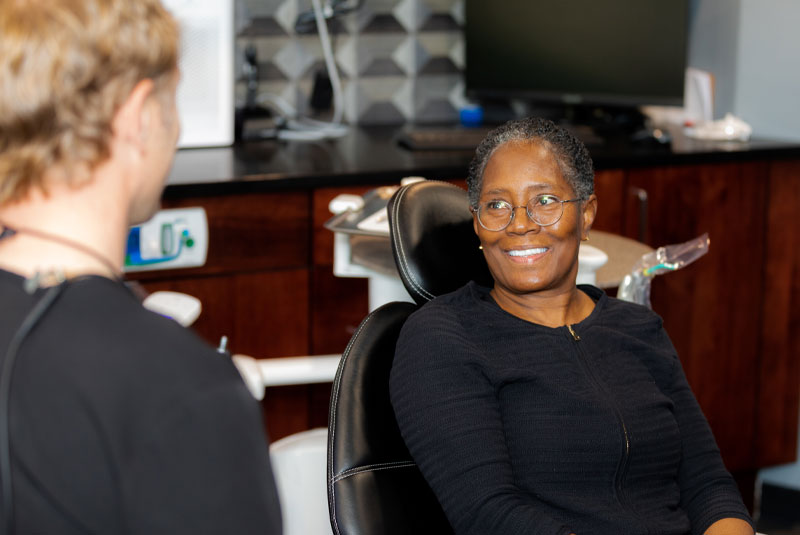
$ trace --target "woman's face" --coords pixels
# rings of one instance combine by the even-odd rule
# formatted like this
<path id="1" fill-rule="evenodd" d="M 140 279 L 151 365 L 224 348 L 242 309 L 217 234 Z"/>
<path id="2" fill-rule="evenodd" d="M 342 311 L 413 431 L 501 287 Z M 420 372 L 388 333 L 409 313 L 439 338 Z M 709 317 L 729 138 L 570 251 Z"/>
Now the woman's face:
<path id="1" fill-rule="evenodd" d="M 590 228 L 596 211 L 596 199 L 593 194 L 588 201 L 563 203 L 563 217 L 551 226 L 540 226 L 528 217 L 524 207 L 530 199 L 540 194 L 552 194 L 562 200 L 573 199 L 576 195 L 563 176 L 554 155 L 541 143 L 512 141 L 497 148 L 486 165 L 479 200 L 480 204 L 494 200 L 501 200 L 518 207 L 510 224 L 501 231 L 489 231 L 482 227 L 474 213 L 474 228 L 480 240 L 488 266 L 495 280 L 494 291 L 519 295 L 534 292 L 547 292 L 560 293 L 574 289 L 577 272 L 579 244 Z"/>

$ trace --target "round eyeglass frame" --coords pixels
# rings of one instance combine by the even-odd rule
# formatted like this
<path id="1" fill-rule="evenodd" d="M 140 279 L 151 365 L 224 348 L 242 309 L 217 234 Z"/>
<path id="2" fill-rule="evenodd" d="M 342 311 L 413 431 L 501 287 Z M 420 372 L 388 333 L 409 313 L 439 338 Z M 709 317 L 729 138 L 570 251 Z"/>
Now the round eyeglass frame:
<path id="1" fill-rule="evenodd" d="M 565 200 L 560 200 L 557 196 L 550 194 L 540 194 L 532 198 L 524 205 L 512 205 L 506 201 L 486 201 L 489 202 L 502 202 L 510 206 L 510 215 L 507 222 L 502 226 L 498 228 L 490 228 L 481 220 L 481 210 L 487 203 L 483 203 L 476 207 L 470 207 L 470 210 L 477 215 L 478 221 L 482 228 L 489 231 L 498 232 L 507 228 L 512 222 L 518 208 L 525 208 L 526 213 L 530 221 L 542 227 L 551 226 L 557 223 L 563 217 L 564 209 L 564 203 L 575 202 L 585 200 L 579 197 Z M 533 202 L 543 197 L 549 197 L 560 204 L 560 212 L 556 218 L 551 222 L 547 223 L 540 223 L 530 208 Z"/>

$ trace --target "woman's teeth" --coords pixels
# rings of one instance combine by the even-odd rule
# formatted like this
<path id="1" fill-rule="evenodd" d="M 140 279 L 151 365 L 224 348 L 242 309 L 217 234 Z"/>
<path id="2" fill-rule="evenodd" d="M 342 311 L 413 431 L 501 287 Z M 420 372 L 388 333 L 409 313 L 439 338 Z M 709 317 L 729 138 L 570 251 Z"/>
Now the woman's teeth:
<path id="1" fill-rule="evenodd" d="M 512 250 L 508 252 L 509 255 L 517 257 L 528 256 L 539 254 L 546 252 L 547 248 L 532 248 L 534 249 L 518 250 Z"/>

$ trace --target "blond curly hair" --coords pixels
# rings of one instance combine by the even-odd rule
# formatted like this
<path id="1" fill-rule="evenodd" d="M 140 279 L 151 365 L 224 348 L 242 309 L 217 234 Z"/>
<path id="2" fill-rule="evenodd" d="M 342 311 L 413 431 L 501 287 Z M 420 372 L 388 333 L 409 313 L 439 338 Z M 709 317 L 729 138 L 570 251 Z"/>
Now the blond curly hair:
<path id="1" fill-rule="evenodd" d="M 90 170 L 108 158 L 113 116 L 139 81 L 152 78 L 158 91 L 165 90 L 169 76 L 176 70 L 178 58 L 178 24 L 158 0 L 0 0 L 0 206 L 24 199 L 33 187 L 46 191 L 44 176 L 48 169 L 58 166 L 66 171 L 63 175 L 76 187 L 88 178 L 88 174 L 71 173 L 79 166 Z"/>

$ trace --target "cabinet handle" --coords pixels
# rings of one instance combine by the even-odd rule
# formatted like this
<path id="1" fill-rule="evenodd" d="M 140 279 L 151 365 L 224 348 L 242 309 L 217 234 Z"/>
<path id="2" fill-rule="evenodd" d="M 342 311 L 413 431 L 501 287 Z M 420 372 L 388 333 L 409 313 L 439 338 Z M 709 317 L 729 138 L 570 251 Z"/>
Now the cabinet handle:
<path id="1" fill-rule="evenodd" d="M 645 242 L 647 235 L 648 207 L 649 196 L 646 190 L 642 188 L 635 187 L 631 188 L 631 193 L 637 198 L 638 204 L 638 240 L 643 243 Z"/>

